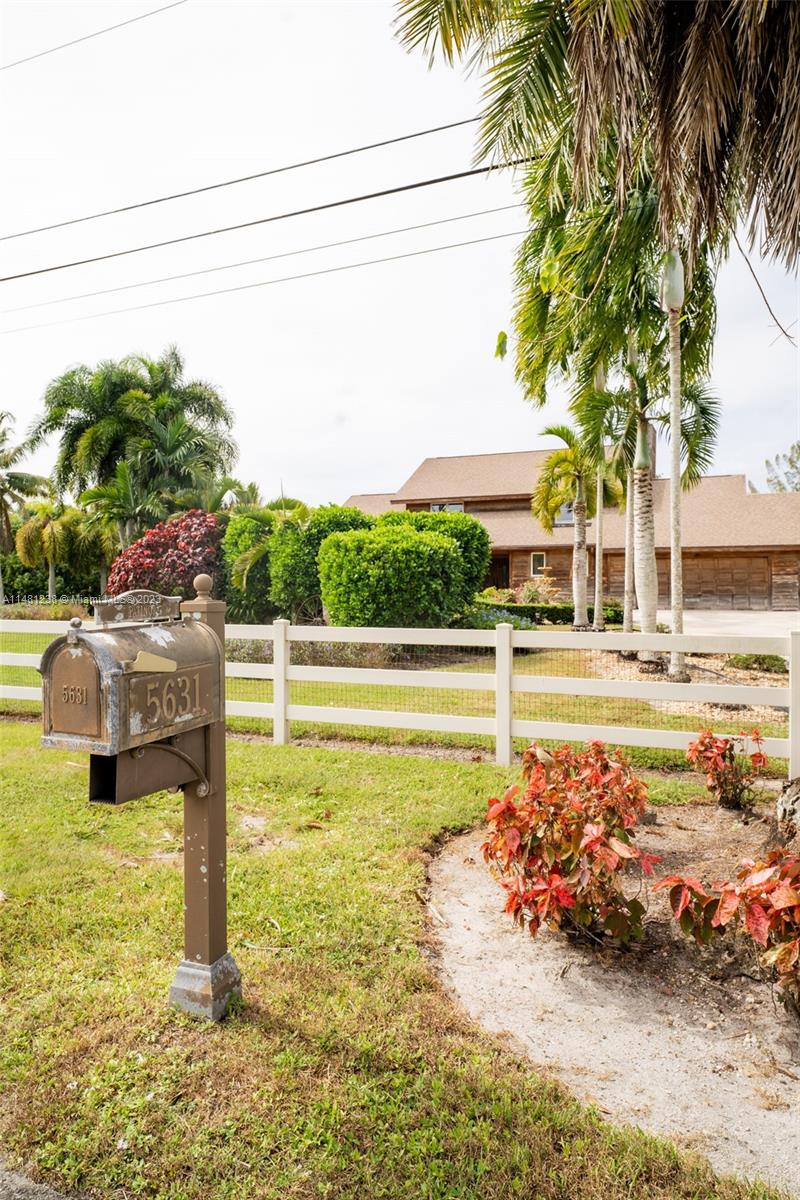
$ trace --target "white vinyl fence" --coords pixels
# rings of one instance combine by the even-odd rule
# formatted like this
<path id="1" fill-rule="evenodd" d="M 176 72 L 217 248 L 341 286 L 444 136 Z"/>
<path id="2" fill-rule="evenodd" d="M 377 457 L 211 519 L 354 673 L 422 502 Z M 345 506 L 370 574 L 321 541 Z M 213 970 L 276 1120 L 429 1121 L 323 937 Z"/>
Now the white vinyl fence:
<path id="1" fill-rule="evenodd" d="M 800 775 L 800 630 L 785 637 L 663 634 L 579 633 L 552 630 L 515 631 L 507 623 L 486 631 L 298 626 L 277 619 L 273 625 L 227 625 L 226 634 L 231 641 L 272 644 L 272 662 L 226 662 L 226 678 L 272 681 L 272 701 L 228 699 L 226 709 L 229 715 L 272 719 L 275 744 L 289 742 L 291 723 L 350 725 L 377 728 L 488 735 L 495 739 L 496 762 L 506 765 L 512 761 L 512 737 L 579 741 L 595 738 L 617 745 L 683 750 L 710 719 L 686 716 L 687 730 L 535 719 L 516 719 L 513 697 L 530 692 L 553 696 L 624 698 L 633 700 L 741 706 L 761 706 L 788 711 L 788 737 L 765 737 L 764 748 L 770 756 L 789 759 L 789 777 Z M 789 662 L 789 686 L 758 686 L 724 683 L 675 683 L 663 678 L 605 678 L 517 672 L 517 656 L 537 650 L 594 651 L 680 651 L 703 654 L 763 654 L 784 656 Z M 344 685 L 378 685 L 382 688 L 451 689 L 495 694 L 488 715 L 300 703 L 292 699 L 293 685 L 311 682 Z M 484 671 L 425 669 L 407 669 L 355 666 L 299 665 L 291 660 L 295 643 L 316 643 L 330 647 L 339 644 L 434 648 L 481 648 Z M 0 635 L 63 633 L 68 623 L 41 621 L 0 621 Z M 3 653 L 4 636 L 0 636 L 0 667 L 38 667 L 40 653 Z M 40 687 L 6 685 L 0 672 L 0 699 L 41 700 Z"/>

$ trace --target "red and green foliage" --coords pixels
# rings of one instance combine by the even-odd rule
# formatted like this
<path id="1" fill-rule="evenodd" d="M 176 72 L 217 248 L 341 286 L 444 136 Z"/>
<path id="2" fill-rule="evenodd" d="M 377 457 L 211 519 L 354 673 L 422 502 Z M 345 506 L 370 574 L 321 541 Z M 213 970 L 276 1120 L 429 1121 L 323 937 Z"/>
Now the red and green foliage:
<path id="1" fill-rule="evenodd" d="M 755 797 L 753 785 L 768 761 L 762 749 L 763 741 L 759 730 L 754 728 L 748 734 L 743 732 L 736 736 L 719 737 L 707 729 L 700 732 L 696 741 L 689 744 L 687 751 L 687 760 L 697 769 L 705 772 L 707 788 L 716 798 L 720 806 L 731 809 L 749 808 Z M 754 744 L 755 750 L 747 755 L 746 744 L 748 739 Z"/>
<path id="2" fill-rule="evenodd" d="M 672 876 L 659 880 L 653 890 L 668 888 L 672 910 L 684 933 L 693 936 L 699 944 L 705 944 L 729 927 L 740 928 L 761 948 L 760 961 L 767 968 L 774 971 L 779 986 L 796 1005 L 800 1003 L 800 854 L 779 847 L 759 861 L 745 860 L 740 865 L 735 878 L 707 887 L 696 878 Z"/>
<path id="3" fill-rule="evenodd" d="M 185 599 L 193 595 L 192 581 L 200 573 L 208 574 L 220 584 L 219 545 L 223 530 L 214 514 L 195 509 L 174 520 L 158 524 L 121 553 L 115 561 L 108 582 L 108 593 L 113 596 L 132 589 L 146 588 L 170 595 L 181 594 Z"/>
<path id="4" fill-rule="evenodd" d="M 607 933 L 622 943 L 641 937 L 644 906 L 638 897 L 627 897 L 621 890 L 622 871 L 634 869 L 649 876 L 658 857 L 642 853 L 633 841 L 636 823 L 646 807 L 647 789 L 617 752 L 608 752 L 602 742 L 592 741 L 581 752 L 566 746 L 549 753 L 533 744 L 523 755 L 524 790 L 517 786 L 509 787 L 501 800 L 490 799 L 487 820 L 491 831 L 482 848 L 485 859 L 497 868 L 507 895 L 505 910 L 534 936 L 542 925 L 561 927 L 595 937 Z"/>

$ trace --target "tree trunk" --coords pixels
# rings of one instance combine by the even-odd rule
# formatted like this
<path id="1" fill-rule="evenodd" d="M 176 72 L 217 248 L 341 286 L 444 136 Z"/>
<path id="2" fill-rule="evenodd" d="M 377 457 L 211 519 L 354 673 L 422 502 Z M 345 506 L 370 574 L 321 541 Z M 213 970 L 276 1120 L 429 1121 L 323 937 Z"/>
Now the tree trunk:
<path id="1" fill-rule="evenodd" d="M 595 557 L 594 617 L 593 626 L 595 631 L 602 632 L 605 628 L 603 608 L 603 514 L 604 484 L 604 471 L 602 466 L 598 466 L 596 474 Z"/>
<path id="2" fill-rule="evenodd" d="M 5 604 L 5 599 L 3 579 L 2 570 L 2 561 L 0 558 L 0 608 Z"/>
<path id="3" fill-rule="evenodd" d="M 99 568 L 100 586 L 100 595 L 103 596 L 107 593 L 108 573 L 108 567 L 105 561 L 101 561 Z"/>
<path id="4" fill-rule="evenodd" d="M 586 503 L 582 484 L 579 482 L 573 507 L 574 531 L 573 566 L 572 574 L 573 580 L 574 629 L 589 629 L 587 606 L 587 561 L 586 538 Z"/>
<path id="5" fill-rule="evenodd" d="M 670 568 L 671 618 L 672 634 L 683 634 L 683 598 L 681 530 L 681 369 L 680 310 L 670 307 L 668 314 L 669 345 L 670 407 Z M 669 677 L 677 681 L 688 681 L 689 677 L 686 671 L 684 653 L 673 651 L 670 656 Z"/>
<path id="6" fill-rule="evenodd" d="M 48 561 L 48 599 L 51 601 L 55 601 L 56 597 L 56 584 L 55 563 L 52 559 Z"/>
<path id="7" fill-rule="evenodd" d="M 656 631 L 657 617 L 658 581 L 656 564 L 653 499 L 653 480 L 648 442 L 649 424 L 646 418 L 640 417 L 638 423 L 636 456 L 633 473 L 634 483 L 634 566 L 635 588 L 642 632 L 651 633 Z M 643 657 L 652 661 L 654 655 L 645 651 Z"/>
<path id="8" fill-rule="evenodd" d="M 634 566 L 634 494 L 633 471 L 629 469 L 627 473 L 626 496 L 625 529 L 624 595 L 623 633 L 633 632 L 633 612 L 635 605 Z"/>

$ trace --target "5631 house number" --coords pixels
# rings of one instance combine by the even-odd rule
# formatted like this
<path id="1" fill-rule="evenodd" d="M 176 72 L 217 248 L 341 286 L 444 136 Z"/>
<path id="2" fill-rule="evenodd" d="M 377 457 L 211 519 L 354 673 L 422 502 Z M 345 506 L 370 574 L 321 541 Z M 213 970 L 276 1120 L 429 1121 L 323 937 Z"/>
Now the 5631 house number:
<path id="1" fill-rule="evenodd" d="M 84 705 L 88 703 L 89 688 L 85 686 L 68 685 L 64 684 L 62 688 L 62 702 L 66 704 L 77 704 Z"/>
<path id="2" fill-rule="evenodd" d="M 149 680 L 146 685 L 145 696 L 146 715 L 149 725 L 169 724 L 191 712 L 194 713 L 200 710 L 200 678 L 198 670 L 187 674 Z"/>
<path id="3" fill-rule="evenodd" d="M 132 733 L 139 734 L 193 721 L 204 716 L 214 717 L 219 703 L 214 699 L 218 694 L 218 670 L 205 663 L 197 666 L 169 673 L 134 675 L 130 677 L 128 700 L 130 726 Z"/>

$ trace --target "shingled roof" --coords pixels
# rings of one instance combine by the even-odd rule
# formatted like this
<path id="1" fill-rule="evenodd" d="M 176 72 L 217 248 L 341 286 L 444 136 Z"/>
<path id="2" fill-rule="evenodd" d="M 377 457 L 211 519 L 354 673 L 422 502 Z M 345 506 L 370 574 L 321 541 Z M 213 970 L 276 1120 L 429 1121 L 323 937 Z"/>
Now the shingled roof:
<path id="1" fill-rule="evenodd" d="M 395 505 L 423 501 L 474 500 L 496 498 L 529 497 L 540 469 L 551 451 L 539 450 L 447 457 L 427 458 L 392 498 Z"/>
<path id="2" fill-rule="evenodd" d="M 559 525 L 548 535 L 530 513 L 528 502 L 549 449 L 426 459 L 397 492 L 352 496 L 347 502 L 375 515 L 411 504 L 457 501 L 469 502 L 469 511 L 484 522 L 496 550 L 573 545 L 573 527 Z M 800 493 L 748 493 L 745 475 L 709 475 L 682 497 L 682 541 L 685 548 L 706 548 L 792 546 L 800 545 Z M 654 490 L 656 546 L 669 547 L 669 480 L 655 479 Z M 604 541 L 608 550 L 624 548 L 624 514 L 615 508 L 605 510 Z M 487 507 L 490 500 L 519 500 L 519 507 L 498 510 Z"/>

